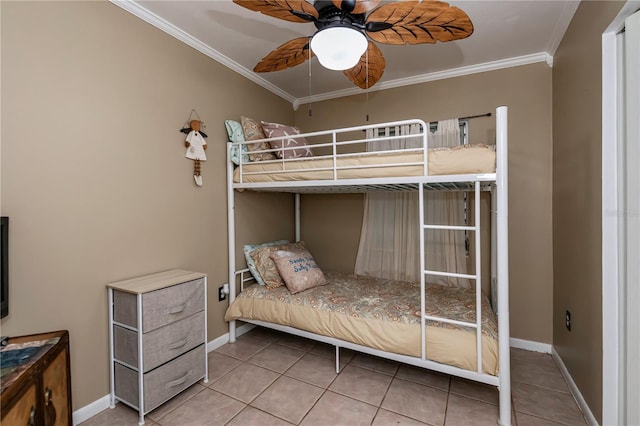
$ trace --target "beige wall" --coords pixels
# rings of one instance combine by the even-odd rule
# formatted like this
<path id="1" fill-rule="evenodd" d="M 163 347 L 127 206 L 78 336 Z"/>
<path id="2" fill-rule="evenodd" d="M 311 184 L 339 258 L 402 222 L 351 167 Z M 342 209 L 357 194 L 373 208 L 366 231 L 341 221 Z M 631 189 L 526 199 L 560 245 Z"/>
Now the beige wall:
<path id="1" fill-rule="evenodd" d="M 582 2 L 554 58 L 553 83 L 554 140 L 553 153 L 553 194 L 554 306 L 553 343 L 597 420 L 602 419 L 602 344 L 601 191 L 601 119 L 601 77 L 601 35 L 625 2 L 590 2 Z M 564 327 L 565 310 L 572 313 L 572 328 L 570 332 Z"/>
<path id="2" fill-rule="evenodd" d="M 217 302 L 217 287 L 227 281 L 226 186 L 223 120 L 244 114 L 267 120 L 289 122 L 294 118 L 291 105 L 175 39 L 108 2 L 1 2 L 2 104 L 1 214 L 11 216 L 10 315 L 2 321 L 2 335 L 16 335 L 60 329 L 70 330 L 73 401 L 74 411 L 108 394 L 108 371 L 107 282 L 173 268 L 197 270 L 209 274 L 209 340 L 227 332 L 222 316 L 228 302 Z M 240 244 L 247 234 L 262 239 L 292 237 L 292 196 L 262 195 L 260 209 L 246 210 L 239 218 L 240 225 L 249 224 L 248 231 L 240 232 Z M 194 107 L 207 126 L 208 160 L 203 165 L 204 187 L 194 186 L 192 161 L 185 158 L 184 134 L 178 132 Z M 253 206 L 242 194 L 238 199 L 239 207 Z M 265 222 L 260 216 L 273 218 Z"/>
<path id="3" fill-rule="evenodd" d="M 244 114 L 271 121 L 292 122 L 307 130 L 362 124 L 368 112 L 372 122 L 412 117 L 433 120 L 493 111 L 498 104 L 510 106 L 510 226 L 511 336 L 546 343 L 553 342 L 597 418 L 601 418 L 600 144 L 600 35 L 623 2 L 583 2 L 556 55 L 553 72 L 544 63 L 371 93 L 366 106 L 364 95 L 315 103 L 309 118 L 306 104 L 294 115 L 289 104 L 178 41 L 107 2 L 1 2 L 2 99 L 1 214 L 11 216 L 11 315 L 1 321 L 2 334 L 15 335 L 58 329 L 70 329 L 74 410 L 98 399 L 108 393 L 108 370 L 106 282 L 171 268 L 190 269 L 209 273 L 209 340 L 227 332 L 222 316 L 227 303 L 217 303 L 216 288 L 227 279 L 226 203 L 223 120 Z M 315 223 L 303 229 L 303 237 L 321 265 L 338 270 L 352 270 L 362 218 L 362 196 L 304 196 L 303 223 Z M 237 194 L 238 248 L 248 242 L 292 237 L 291 196 Z M 192 162 L 184 158 L 183 136 L 178 131 L 194 107 L 207 125 L 209 161 L 203 164 L 204 187 L 196 188 L 192 179 Z M 480 143 L 494 141 L 493 117 L 471 121 L 471 142 Z M 570 334 L 563 328 L 564 309 L 571 309 L 575 325 Z M 553 148 L 551 143 L 552 75 L 553 79 Z"/>
<path id="4" fill-rule="evenodd" d="M 510 286 L 511 336 L 518 338 L 552 344 L 552 223 L 551 184 L 552 180 L 551 113 L 551 69 L 544 63 L 530 65 L 371 93 L 367 107 L 364 94 L 312 104 L 312 117 L 308 115 L 306 104 L 296 112 L 296 124 L 306 131 L 363 124 L 368 110 L 371 123 L 408 118 L 419 118 L 429 121 L 492 112 L 500 105 L 509 105 L 509 144 Z M 362 218 L 362 195 L 335 199 L 327 196 L 311 196 L 303 198 L 303 223 L 322 222 L 322 233 L 303 225 L 302 237 L 314 251 L 320 265 L 329 269 L 353 270 Z M 471 120 L 471 143 L 495 143 L 495 117 Z M 313 198 L 306 210 L 306 198 Z"/>

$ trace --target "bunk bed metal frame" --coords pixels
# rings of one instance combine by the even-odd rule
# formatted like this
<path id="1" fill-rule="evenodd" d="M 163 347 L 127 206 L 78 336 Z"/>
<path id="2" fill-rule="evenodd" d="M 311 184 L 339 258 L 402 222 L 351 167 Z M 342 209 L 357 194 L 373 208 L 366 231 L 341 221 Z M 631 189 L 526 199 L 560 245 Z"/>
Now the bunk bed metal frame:
<path id="1" fill-rule="evenodd" d="M 429 128 L 422 120 L 409 120 L 302 134 L 303 137 L 331 135 L 332 143 L 312 146 L 329 146 L 332 151 L 333 164 L 332 168 L 334 179 L 324 180 L 248 183 L 242 183 L 243 165 L 239 165 L 241 182 L 234 182 L 234 167 L 231 161 L 231 149 L 234 144 L 228 142 L 227 151 L 228 170 L 227 174 L 229 273 L 229 305 L 235 300 L 238 278 L 241 292 L 246 282 L 253 281 L 248 269 L 236 270 L 235 217 L 235 190 L 289 192 L 295 194 L 295 238 L 300 241 L 300 194 L 309 193 L 386 191 L 400 191 L 417 190 L 419 199 L 421 291 L 421 358 L 387 352 L 295 328 L 251 319 L 241 319 L 242 321 L 333 345 L 336 349 L 336 373 L 339 373 L 339 349 L 344 348 L 496 386 L 499 391 L 499 425 L 511 426 L 510 334 L 509 329 L 508 191 L 508 172 L 507 155 L 508 133 L 508 110 L 506 106 L 496 108 L 496 173 L 429 176 L 428 171 L 428 154 L 427 133 Z M 399 136 L 392 138 L 422 137 L 423 143 L 424 176 L 352 179 L 340 179 L 337 158 L 344 154 L 338 154 L 338 146 L 373 141 L 369 139 L 352 140 L 345 142 L 338 141 L 340 134 L 375 128 L 406 125 L 420 124 L 423 130 L 420 134 Z M 497 303 L 496 310 L 498 325 L 499 375 L 495 376 L 482 372 L 481 290 L 480 191 L 490 191 L 492 195 L 491 208 L 491 287 L 497 290 Z M 475 282 L 476 298 L 476 322 L 463 322 L 425 315 L 425 289 L 426 277 L 431 275 L 466 278 Z M 474 232 L 476 249 L 475 264 L 475 274 L 465 274 L 425 269 L 425 231 L 436 229 L 454 229 Z M 427 321 L 446 322 L 475 329 L 477 346 L 477 369 L 473 371 L 428 360 L 426 356 L 425 328 Z M 475 218 L 473 226 L 425 225 L 424 204 L 424 190 L 461 190 L 474 192 Z M 232 344 L 236 339 L 236 321 L 229 321 L 229 340 Z M 397 164 L 384 164 L 373 167 L 397 166 Z M 274 160 L 285 164 L 287 160 Z"/>

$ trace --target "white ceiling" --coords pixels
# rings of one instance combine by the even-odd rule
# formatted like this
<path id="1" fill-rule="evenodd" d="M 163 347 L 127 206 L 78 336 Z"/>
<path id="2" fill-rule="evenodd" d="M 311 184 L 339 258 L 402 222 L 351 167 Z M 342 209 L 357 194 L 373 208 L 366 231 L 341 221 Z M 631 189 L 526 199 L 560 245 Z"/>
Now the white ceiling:
<path id="1" fill-rule="evenodd" d="M 251 70 L 268 53 L 290 39 L 314 34 L 315 28 L 312 23 L 291 23 L 248 10 L 227 0 L 203 1 L 133 1 L 111 0 L 116 4 L 293 103 L 295 107 L 303 103 L 364 92 L 351 83 L 342 72 L 324 69 L 313 57 L 311 61 L 311 80 L 308 62 L 286 70 L 269 73 L 255 73 Z M 510 0 L 506 1 L 486 0 L 465 0 L 448 2 L 466 11 L 474 25 L 474 33 L 466 39 L 451 42 L 421 45 L 388 45 L 378 44 L 386 60 L 386 69 L 381 79 L 370 91 L 543 61 L 552 64 L 554 54 L 579 4 L 578 0 Z"/>

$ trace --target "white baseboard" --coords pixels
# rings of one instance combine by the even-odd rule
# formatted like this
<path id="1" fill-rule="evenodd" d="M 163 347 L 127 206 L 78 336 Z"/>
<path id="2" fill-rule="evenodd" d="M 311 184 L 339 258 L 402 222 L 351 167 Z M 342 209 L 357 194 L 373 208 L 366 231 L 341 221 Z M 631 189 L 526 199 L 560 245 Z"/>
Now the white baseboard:
<path id="1" fill-rule="evenodd" d="M 552 349 L 552 356 L 559 368 L 568 385 L 573 396 L 578 404 L 590 426 L 598 426 L 598 423 L 596 419 L 574 381 L 554 346 Z"/>
<path id="2" fill-rule="evenodd" d="M 227 333 L 207 343 L 207 352 L 210 352 L 218 348 L 227 343 L 228 343 L 229 339 L 229 333 Z"/>
<path id="3" fill-rule="evenodd" d="M 73 426 L 77 425 L 85 421 L 99 413 L 108 408 L 110 404 L 110 394 L 108 394 L 95 401 L 73 412 Z"/>
<path id="4" fill-rule="evenodd" d="M 569 387 L 570 391 L 588 422 L 590 426 L 598 426 L 598 423 L 596 419 L 574 381 L 560 356 L 553 345 L 549 344 L 525 340 L 513 338 L 510 338 L 510 346 L 514 348 L 550 354 L 556 363 Z"/>
<path id="5" fill-rule="evenodd" d="M 256 327 L 256 325 L 247 323 L 242 326 L 236 328 L 236 336 L 240 336 L 248 332 L 254 328 Z"/>
<path id="6" fill-rule="evenodd" d="M 552 354 L 552 345 L 550 344 L 543 343 L 532 341 L 514 338 L 510 338 L 510 346 L 514 348 L 543 353 Z"/>
<path id="7" fill-rule="evenodd" d="M 225 334 L 211 341 L 207 345 L 207 352 L 210 352 L 216 349 L 229 342 L 229 333 L 225 333 Z M 252 329 L 255 328 L 255 324 L 247 324 L 249 323 L 243 325 L 236 328 L 236 336 L 240 336 L 246 333 Z"/>
<path id="8" fill-rule="evenodd" d="M 73 426 L 77 425 L 98 414 L 109 407 L 110 403 L 110 394 L 108 394 L 95 401 L 73 412 Z M 207 352 L 210 352 L 220 347 L 229 341 L 229 333 L 227 333 L 207 343 Z M 236 328 L 236 335 L 240 336 L 246 333 L 256 326 L 252 324 L 245 324 Z"/>

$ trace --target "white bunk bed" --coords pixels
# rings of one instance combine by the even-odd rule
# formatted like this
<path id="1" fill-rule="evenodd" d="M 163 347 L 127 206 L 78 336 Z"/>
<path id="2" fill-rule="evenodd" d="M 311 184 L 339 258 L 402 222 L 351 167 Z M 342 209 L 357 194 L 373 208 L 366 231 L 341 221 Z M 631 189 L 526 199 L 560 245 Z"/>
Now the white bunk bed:
<path id="1" fill-rule="evenodd" d="M 240 291 L 244 291 L 245 283 L 252 280 L 247 269 L 236 269 L 235 218 L 235 190 L 286 192 L 295 193 L 295 240 L 300 241 L 300 193 L 363 192 L 380 190 L 401 191 L 417 191 L 419 199 L 420 243 L 420 338 L 418 353 L 409 355 L 379 349 L 357 343 L 350 339 L 340 338 L 290 326 L 239 316 L 229 320 L 230 343 L 236 341 L 236 319 L 330 344 L 336 347 L 336 372 L 339 372 L 339 348 L 345 348 L 496 386 L 500 392 L 499 424 L 507 426 L 511 424 L 511 404 L 509 332 L 507 135 L 507 106 L 496 108 L 496 136 L 495 157 L 491 157 L 491 170 L 487 171 L 485 164 L 474 170 L 474 165 L 465 164 L 462 169 L 443 167 L 433 159 L 445 153 L 428 149 L 427 139 L 428 125 L 420 120 L 412 120 L 301 134 L 307 138 L 331 138 L 328 142 L 310 145 L 315 149 L 322 149 L 329 154 L 301 159 L 281 159 L 265 162 L 241 164 L 235 168 L 231 160 L 232 149 L 241 150 L 238 143 L 229 143 L 227 151 L 229 266 L 229 302 L 230 308 L 236 299 L 236 284 L 239 277 Z M 476 250 L 475 274 L 471 275 L 441 271 L 425 270 L 425 231 L 430 229 L 450 229 L 467 230 L 474 233 Z M 491 283 L 497 294 L 497 368 L 492 372 L 485 371 L 483 353 L 487 351 L 483 335 L 483 305 L 487 310 L 481 288 L 480 191 L 490 191 L 492 195 L 491 242 Z M 474 282 L 475 304 L 474 322 L 457 320 L 430 315 L 426 311 L 427 277 L 435 275 L 467 278 Z M 453 327 L 474 329 L 476 361 L 471 369 L 434 361 L 428 358 L 427 328 L 434 323 Z M 425 224 L 424 190 L 466 190 L 474 193 L 475 219 L 473 226 L 446 226 Z M 346 135 L 362 135 L 363 130 L 419 123 L 423 131 L 419 134 L 389 137 L 394 138 L 418 137 L 422 139 L 422 148 L 388 152 L 353 152 L 356 146 L 361 148 L 374 140 Z M 469 150 L 457 154 L 479 155 Z"/>

